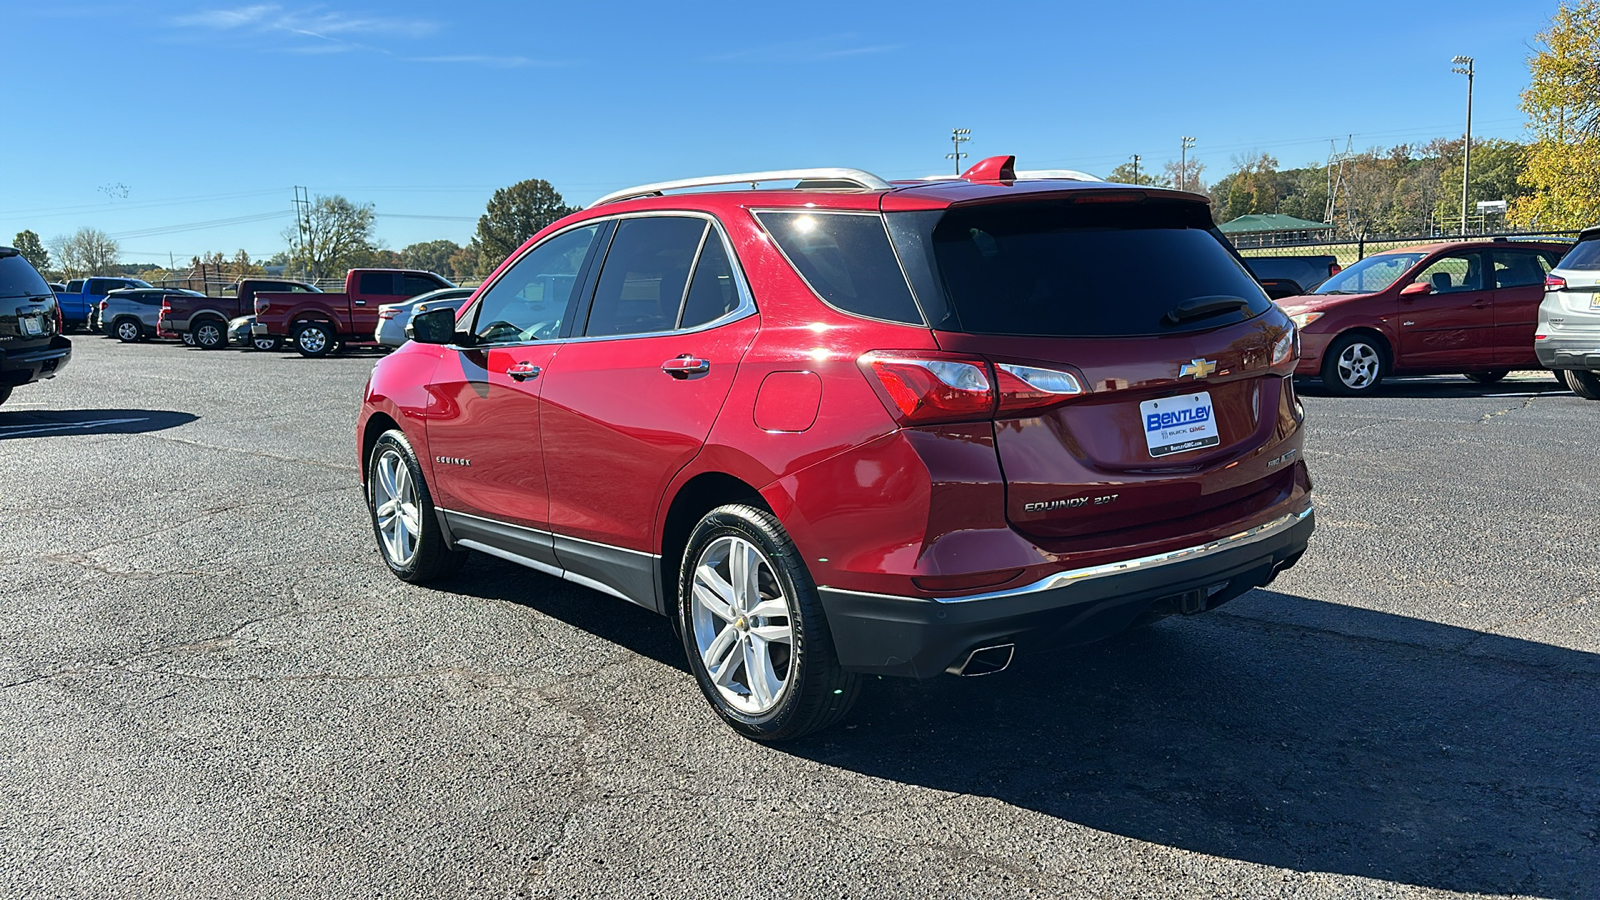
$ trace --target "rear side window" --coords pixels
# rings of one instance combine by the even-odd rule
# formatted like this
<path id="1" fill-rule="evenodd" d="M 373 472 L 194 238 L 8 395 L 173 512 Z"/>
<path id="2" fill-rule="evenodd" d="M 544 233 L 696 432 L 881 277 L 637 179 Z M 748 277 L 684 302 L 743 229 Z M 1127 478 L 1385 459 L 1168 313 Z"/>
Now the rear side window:
<path id="1" fill-rule="evenodd" d="M 49 286 L 26 259 L 20 256 L 0 256 L 0 298 L 48 296 L 53 294 Z"/>
<path id="2" fill-rule="evenodd" d="M 368 272 L 361 275 L 359 279 L 358 289 L 360 293 L 371 295 L 394 295 L 394 274 L 385 272 Z"/>
<path id="3" fill-rule="evenodd" d="M 1515 250 L 1494 250 L 1491 254 L 1494 271 L 1495 287 L 1500 289 L 1538 285 L 1543 286 L 1550 264 L 1543 254 L 1535 251 Z"/>
<path id="4" fill-rule="evenodd" d="M 1582 270 L 1587 271 L 1600 270 L 1600 237 L 1591 237 L 1581 241 L 1561 259 L 1558 268 L 1566 270 Z"/>
<path id="5" fill-rule="evenodd" d="M 848 313 L 880 320 L 920 325 L 924 323 L 890 243 L 881 215 L 875 214 L 796 212 L 759 212 L 756 217 L 772 237 L 780 250 L 813 290 L 831 306 Z"/>
<path id="6" fill-rule="evenodd" d="M 1204 208 L 1194 204 L 1124 202 L 1085 204 L 1055 202 L 995 205 L 951 210 L 932 232 L 934 256 L 956 320 L 963 331 L 985 334 L 1092 337 L 1160 334 L 1200 330 L 1240 321 L 1267 311 L 1272 305 L 1258 284 L 1202 219 Z M 1176 316 L 1181 306 L 1194 311 Z"/>
<path id="7" fill-rule="evenodd" d="M 585 333 L 589 336 L 615 336 L 669 331 L 675 328 L 693 262 L 709 224 L 698 218 L 663 216 L 622 220 L 617 228 L 598 280 Z"/>
<path id="8" fill-rule="evenodd" d="M 692 328 L 713 321 L 735 310 L 740 304 L 739 294 L 726 250 L 718 234 L 713 230 L 708 235 L 695 268 L 682 315 L 680 328 Z"/>
<path id="9" fill-rule="evenodd" d="M 402 276 L 402 286 L 401 295 L 411 297 L 441 289 L 445 286 L 423 276 L 407 274 Z"/>

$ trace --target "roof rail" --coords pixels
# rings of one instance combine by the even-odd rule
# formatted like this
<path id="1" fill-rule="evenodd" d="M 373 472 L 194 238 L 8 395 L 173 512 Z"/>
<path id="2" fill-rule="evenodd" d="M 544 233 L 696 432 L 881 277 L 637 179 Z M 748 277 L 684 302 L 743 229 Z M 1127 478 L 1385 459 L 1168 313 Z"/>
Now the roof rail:
<path id="1" fill-rule="evenodd" d="M 1016 181 L 1049 180 L 1063 180 L 1089 182 L 1102 182 L 1103 179 L 1088 173 L 1067 169 L 1046 169 L 1042 170 L 1014 170 Z M 939 174 L 919 177 L 912 181 L 931 183 L 960 181 L 965 179 L 964 175 Z"/>
<path id="2" fill-rule="evenodd" d="M 893 187 L 890 183 L 866 171 L 850 168 L 807 168 L 699 177 L 641 185 L 610 193 L 589 204 L 589 208 L 629 199 L 661 195 L 670 190 L 737 184 L 749 184 L 753 187 L 758 183 L 778 181 L 821 182 L 826 183 L 811 185 L 811 189 L 836 189 L 842 187 L 854 187 L 869 190 L 889 190 Z"/>

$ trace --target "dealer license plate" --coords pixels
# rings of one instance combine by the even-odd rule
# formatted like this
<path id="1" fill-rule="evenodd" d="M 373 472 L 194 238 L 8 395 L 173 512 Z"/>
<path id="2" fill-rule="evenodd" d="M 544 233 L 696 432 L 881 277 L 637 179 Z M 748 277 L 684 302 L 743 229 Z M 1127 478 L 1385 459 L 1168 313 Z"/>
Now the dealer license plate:
<path id="1" fill-rule="evenodd" d="M 1140 408 L 1148 448 L 1153 459 L 1188 451 L 1216 446 L 1220 444 L 1212 400 L 1208 391 L 1199 393 L 1142 402 Z"/>

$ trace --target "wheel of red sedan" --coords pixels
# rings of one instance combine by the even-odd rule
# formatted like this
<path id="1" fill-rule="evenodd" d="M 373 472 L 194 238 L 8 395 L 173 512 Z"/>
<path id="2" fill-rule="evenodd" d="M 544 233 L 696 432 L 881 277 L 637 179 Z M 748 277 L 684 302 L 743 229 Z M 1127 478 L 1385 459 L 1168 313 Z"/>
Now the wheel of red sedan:
<path id="1" fill-rule="evenodd" d="M 747 505 L 730 505 L 713 510 L 700 521 L 690 538 L 680 575 L 679 616 L 686 653 L 703 693 L 724 721 L 746 736 L 767 741 L 793 739 L 832 725 L 847 713 L 858 692 L 858 678 L 839 669 L 817 591 L 794 545 L 772 514 Z"/>
<path id="2" fill-rule="evenodd" d="M 1377 388 L 1386 373 L 1385 350 L 1373 339 L 1361 334 L 1339 337 L 1328 348 L 1321 370 L 1322 380 L 1326 388 L 1332 392 L 1349 396 L 1370 394 Z"/>
<path id="3" fill-rule="evenodd" d="M 368 502 L 375 535 L 385 563 L 402 581 L 425 583 L 455 572 L 466 558 L 466 551 L 452 550 L 445 542 L 424 476 L 409 442 L 400 430 L 389 430 L 378 439 L 368 464 Z"/>

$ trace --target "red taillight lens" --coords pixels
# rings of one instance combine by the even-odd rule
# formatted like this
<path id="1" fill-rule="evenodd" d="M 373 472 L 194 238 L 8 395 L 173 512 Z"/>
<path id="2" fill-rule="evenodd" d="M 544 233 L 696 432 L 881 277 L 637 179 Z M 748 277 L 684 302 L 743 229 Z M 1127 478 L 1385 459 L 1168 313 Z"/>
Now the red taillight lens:
<path id="1" fill-rule="evenodd" d="M 996 363 L 999 414 L 1003 415 L 1043 409 L 1083 394 L 1082 379 L 1074 373 L 1055 369 L 1008 363 Z"/>
<path id="2" fill-rule="evenodd" d="M 378 318 L 381 320 L 388 320 L 392 319 L 397 315 L 395 310 L 384 309 L 380 310 Z"/>
<path id="3" fill-rule="evenodd" d="M 172 307 L 169 299 L 164 299 L 161 306 L 161 312 L 170 312 Z"/>
<path id="4" fill-rule="evenodd" d="M 98 308 L 103 311 L 108 309 L 108 300 L 103 300 L 98 304 Z"/>
<path id="5" fill-rule="evenodd" d="M 1545 282 L 1545 292 L 1558 291 L 1562 291 L 1567 289 L 1567 284 L 1565 280 L 1559 276 L 1547 275 Z"/>
<path id="6" fill-rule="evenodd" d="M 991 385 L 987 363 L 983 359 L 925 351 L 873 351 L 861 357 L 859 363 L 880 389 L 880 395 L 889 411 L 901 425 L 980 420 L 994 415 L 995 395 Z"/>
<path id="7" fill-rule="evenodd" d="M 1343 267 L 1336 262 L 1329 265 L 1329 276 L 1330 278 L 1338 274 L 1343 271 Z"/>

